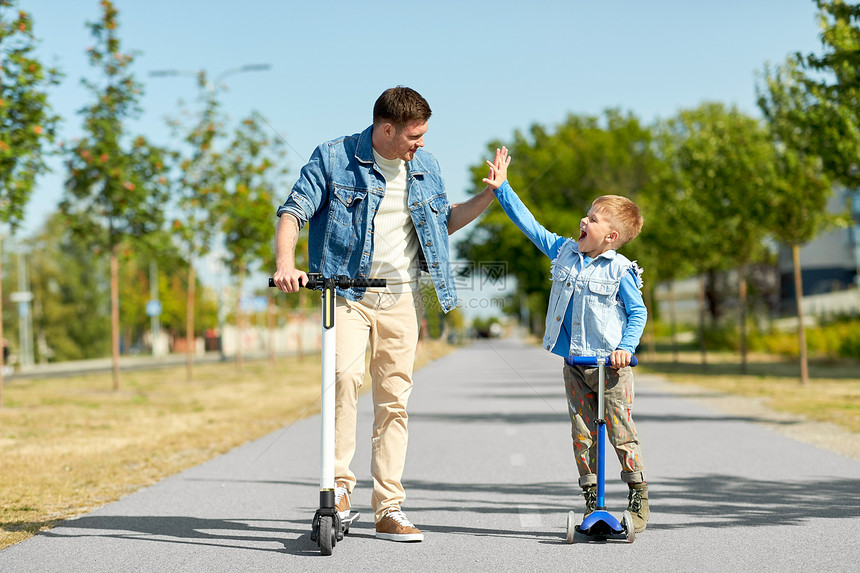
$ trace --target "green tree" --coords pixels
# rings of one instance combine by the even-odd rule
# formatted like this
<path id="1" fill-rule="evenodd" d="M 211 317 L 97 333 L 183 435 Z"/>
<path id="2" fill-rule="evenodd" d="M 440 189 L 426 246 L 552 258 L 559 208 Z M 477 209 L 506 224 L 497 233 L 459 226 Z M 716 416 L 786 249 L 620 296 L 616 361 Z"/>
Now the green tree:
<path id="1" fill-rule="evenodd" d="M 837 160 L 824 159 L 816 153 L 823 145 L 813 142 L 821 136 L 817 129 L 823 120 L 817 94 L 804 79 L 796 62 L 789 59 L 782 67 L 766 68 L 762 84 L 757 86 L 759 104 L 770 127 L 774 144 L 778 177 L 774 195 L 773 215 L 769 229 L 773 237 L 790 248 L 792 252 L 800 356 L 801 384 L 808 383 L 808 362 L 802 303 L 802 272 L 800 260 L 800 247 L 815 238 L 822 230 L 840 222 L 840 216 L 828 214 L 827 204 L 833 190 L 823 170 L 829 163 L 832 170 Z"/>
<path id="2" fill-rule="evenodd" d="M 860 77 L 857 72 L 860 67 L 860 4 L 834 0 L 816 0 L 823 53 L 819 54 L 796 54 L 788 60 L 781 70 L 767 71 L 765 80 L 768 85 L 781 76 L 785 81 L 784 85 L 795 95 L 800 106 L 793 108 L 787 120 L 806 135 L 794 139 L 793 145 L 803 145 L 795 148 L 806 156 L 815 155 L 820 157 L 824 171 L 844 185 L 853 188 L 860 188 L 860 171 L 857 160 L 860 155 Z"/>
<path id="3" fill-rule="evenodd" d="M 71 224 L 80 224 L 74 231 L 92 236 L 102 236 L 110 258 L 113 383 L 114 391 L 119 389 L 119 290 L 118 281 L 119 251 L 122 243 L 132 237 L 142 238 L 158 229 L 163 221 L 163 211 L 167 198 L 165 152 L 141 136 L 133 137 L 125 133 L 123 122 L 138 115 L 141 89 L 129 70 L 135 56 L 121 52 L 117 29 L 117 11 L 112 2 L 105 0 L 100 3 L 103 11 L 100 21 L 88 24 L 96 43 L 88 50 L 90 62 L 102 75 L 98 81 L 84 79 L 83 83 L 93 94 L 95 102 L 82 109 L 85 135 L 67 147 L 68 176 L 65 195 L 60 205 L 64 217 Z M 94 217 L 77 217 L 87 212 Z"/>
<path id="4" fill-rule="evenodd" d="M 240 340 L 237 346 L 237 368 L 242 368 L 241 330 L 242 326 L 241 298 L 247 273 L 259 267 L 274 268 L 273 239 L 273 215 L 275 208 L 274 194 L 280 187 L 280 179 L 285 173 L 283 143 L 278 139 L 270 136 L 262 128 L 255 113 L 243 121 L 235 131 L 232 142 L 226 154 L 227 183 L 218 209 L 220 216 L 220 227 L 224 235 L 225 263 L 231 275 L 237 279 L 236 324 Z"/>
<path id="5" fill-rule="evenodd" d="M 773 208 L 774 165 L 773 150 L 768 132 L 759 121 L 721 103 L 705 103 L 694 109 L 684 110 L 667 122 L 666 135 L 672 141 L 666 145 L 669 162 L 678 177 L 678 186 L 674 190 L 679 203 L 675 206 L 665 199 L 660 205 L 674 210 L 677 219 L 673 219 L 687 234 L 677 234 L 671 244 L 661 245 L 664 251 L 674 249 L 694 263 L 700 276 L 715 276 L 717 272 L 737 268 L 738 276 L 742 366 L 746 368 L 746 347 L 747 271 L 748 265 L 764 256 L 764 242 Z M 719 297 L 712 293 L 712 317 L 720 316 Z M 703 363 L 705 359 L 704 319 L 699 321 Z"/>
<path id="6" fill-rule="evenodd" d="M 808 379 L 806 339 L 803 327 L 802 286 L 799 254 L 800 246 L 811 240 L 834 219 L 824 214 L 831 190 L 823 180 L 822 171 L 831 179 L 849 188 L 860 188 L 860 170 L 857 165 L 860 154 L 860 79 L 857 74 L 860 62 L 860 4 L 834 0 L 816 0 L 823 53 L 819 54 L 794 54 L 783 66 L 773 69 L 765 69 L 763 86 L 757 86 L 760 106 L 770 122 L 781 154 L 781 173 L 785 179 L 782 190 L 787 196 L 786 210 L 782 213 L 774 234 L 792 248 L 798 316 L 798 335 L 800 347 L 801 382 L 805 384 Z"/>
<path id="7" fill-rule="evenodd" d="M 184 334 L 188 323 L 188 306 L 187 289 L 173 288 L 175 284 L 187 284 L 189 264 L 176 250 L 172 235 L 165 232 L 159 232 L 145 241 L 122 250 L 121 254 L 123 263 L 120 274 L 120 296 L 125 336 L 125 349 L 135 345 L 139 346 L 144 334 L 151 329 L 151 319 L 146 313 L 146 304 L 150 297 L 150 263 L 155 262 L 159 270 L 157 290 L 162 309 L 159 319 L 162 326 L 175 338 Z M 192 322 L 200 329 L 213 328 L 217 323 L 217 305 L 209 298 L 199 296 L 192 308 Z M 195 278 L 195 292 L 205 293 L 199 279 Z"/>
<path id="8" fill-rule="evenodd" d="M 182 139 L 188 150 L 188 154 L 180 159 L 177 197 L 178 215 L 173 222 L 173 230 L 188 262 L 187 273 L 188 281 L 186 291 L 186 377 L 189 382 L 193 379 L 193 361 L 195 346 L 196 271 L 193 264 L 210 252 L 213 239 L 218 230 L 216 204 L 224 192 L 224 168 L 221 164 L 223 156 L 214 149 L 215 141 L 223 135 L 223 124 L 215 89 L 208 80 L 205 71 L 201 70 L 197 76 L 199 92 L 199 104 L 202 110 L 199 116 L 185 132 Z M 177 132 L 182 134 L 183 128 L 181 122 L 173 121 Z"/>
<path id="9" fill-rule="evenodd" d="M 686 211 L 690 208 L 682 179 L 678 170 L 673 168 L 672 164 L 677 142 L 667 131 L 665 121 L 652 126 L 655 160 L 651 167 L 651 182 L 646 193 L 639 198 L 638 204 L 645 218 L 641 235 L 633 244 L 638 257 L 642 262 L 645 301 L 649 302 L 649 318 L 646 328 L 652 343 L 655 339 L 654 326 L 658 317 L 653 296 L 656 285 L 665 284 L 668 292 L 669 322 L 674 360 L 678 361 L 675 282 L 695 274 L 695 265 L 678 243 L 679 237 L 686 237 L 696 232 L 695 218 L 687 215 Z"/>
<path id="10" fill-rule="evenodd" d="M 109 269 L 107 258 L 100 256 L 104 248 L 99 241 L 73 232 L 67 226 L 48 223 L 28 241 L 31 290 L 34 294 L 33 328 L 36 339 L 36 358 L 40 361 L 64 361 L 103 357 L 110 352 L 110 328 L 109 283 L 105 278 Z"/>
<path id="11" fill-rule="evenodd" d="M 34 293 L 33 317 L 36 357 L 38 361 L 58 361 L 96 358 L 109 355 L 111 347 L 108 258 L 100 255 L 104 252 L 103 240 L 75 233 L 71 230 L 84 224 L 70 226 L 47 224 L 25 243 L 30 274 L 30 289 Z M 120 298 L 126 348 L 139 343 L 150 326 L 150 319 L 145 312 L 145 305 L 149 297 L 149 263 L 154 261 L 158 266 L 158 299 L 162 304 L 161 325 L 174 337 L 184 336 L 186 309 L 185 290 L 187 263 L 176 251 L 171 234 L 161 231 L 143 241 L 130 241 L 131 248 L 120 248 Z M 195 308 L 195 322 L 202 329 L 215 327 L 217 322 L 217 304 L 213 297 L 203 296 Z M 8 285 L 17 285 L 17 271 L 14 264 L 3 280 Z M 17 336 L 17 321 L 7 320 L 6 324 L 12 336 Z M 198 292 L 205 292 L 198 279 Z M 10 260 L 10 253 L 5 253 L 4 262 Z"/>
<path id="12" fill-rule="evenodd" d="M 20 225 L 37 178 L 48 170 L 45 160 L 47 145 L 53 144 L 58 117 L 52 113 L 47 98 L 48 90 L 60 80 L 56 70 L 44 66 L 33 54 L 37 43 L 33 30 L 33 19 L 29 13 L 15 10 L 15 0 L 0 0 L 0 223 L 7 223 L 13 231 Z M 3 405 L 3 374 L 0 370 L 0 409 Z M 0 290 L 0 317 L 2 317 L 2 290 Z M 0 339 L 3 339 L 2 324 L 0 319 Z"/>
<path id="13" fill-rule="evenodd" d="M 623 195 L 636 200 L 651 183 L 651 163 L 654 157 L 650 144 L 650 132 L 635 116 L 608 109 L 601 117 L 572 115 L 552 133 L 542 126 L 533 124 L 527 136 L 517 130 L 511 143 L 506 145 L 513 160 L 508 174 L 511 185 L 539 222 L 550 231 L 569 236 L 576 234 L 581 220 L 596 197 L 605 194 Z M 518 296 L 514 299 L 527 301 L 529 316 L 536 317 L 530 326 L 534 331 L 541 328 L 550 290 L 549 274 L 550 262 L 548 258 L 536 255 L 536 248 L 509 220 L 502 210 L 497 207 L 489 209 L 458 245 L 458 252 L 461 257 L 476 261 L 509 261 L 508 271 L 516 278 Z M 479 182 L 486 174 L 485 164 L 472 167 L 475 185 L 472 194 L 484 188 Z M 503 142 L 492 142 L 488 147 L 488 159 L 491 153 Z"/>

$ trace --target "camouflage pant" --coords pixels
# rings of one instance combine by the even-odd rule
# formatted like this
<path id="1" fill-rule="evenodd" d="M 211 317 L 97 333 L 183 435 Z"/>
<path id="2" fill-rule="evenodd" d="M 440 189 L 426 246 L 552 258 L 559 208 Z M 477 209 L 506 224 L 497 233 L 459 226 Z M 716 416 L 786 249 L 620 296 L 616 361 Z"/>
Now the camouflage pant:
<path id="1" fill-rule="evenodd" d="M 570 417 L 574 456 L 580 477 L 579 485 L 583 487 L 596 484 L 597 432 L 596 428 L 597 408 L 598 368 L 588 368 L 565 365 L 563 373 Z M 640 483 L 644 481 L 644 466 L 632 413 L 634 394 L 634 381 L 631 367 L 613 369 L 607 367 L 605 384 L 606 436 L 616 452 L 622 469 L 621 478 L 625 483 Z"/>

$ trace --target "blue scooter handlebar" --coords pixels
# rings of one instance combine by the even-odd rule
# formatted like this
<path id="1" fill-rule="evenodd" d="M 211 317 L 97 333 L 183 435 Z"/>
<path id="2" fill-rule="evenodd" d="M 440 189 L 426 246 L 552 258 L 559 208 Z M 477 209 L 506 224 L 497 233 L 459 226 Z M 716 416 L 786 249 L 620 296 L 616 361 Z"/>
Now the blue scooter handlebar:
<path id="1" fill-rule="evenodd" d="M 575 365 L 584 366 L 598 366 L 598 357 L 578 356 L 567 356 L 565 359 L 566 364 L 571 366 Z M 638 363 L 636 356 L 631 356 L 631 362 L 630 366 L 636 366 Z M 605 360 L 605 365 L 610 367 L 611 363 L 610 358 L 608 355 Z"/>

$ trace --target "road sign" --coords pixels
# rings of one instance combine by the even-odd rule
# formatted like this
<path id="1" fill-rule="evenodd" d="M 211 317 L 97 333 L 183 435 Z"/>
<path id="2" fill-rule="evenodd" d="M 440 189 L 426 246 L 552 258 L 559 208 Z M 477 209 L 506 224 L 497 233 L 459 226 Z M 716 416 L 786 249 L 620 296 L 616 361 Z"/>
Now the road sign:
<path id="1" fill-rule="evenodd" d="M 157 300 L 149 300 L 146 305 L 146 314 L 151 317 L 160 315 L 162 311 L 161 303 Z"/>
<path id="2" fill-rule="evenodd" d="M 20 291 L 16 292 L 12 292 L 9 297 L 11 302 L 19 302 L 17 303 L 25 302 L 29 302 L 33 300 L 34 296 L 32 292 L 26 291 Z"/>

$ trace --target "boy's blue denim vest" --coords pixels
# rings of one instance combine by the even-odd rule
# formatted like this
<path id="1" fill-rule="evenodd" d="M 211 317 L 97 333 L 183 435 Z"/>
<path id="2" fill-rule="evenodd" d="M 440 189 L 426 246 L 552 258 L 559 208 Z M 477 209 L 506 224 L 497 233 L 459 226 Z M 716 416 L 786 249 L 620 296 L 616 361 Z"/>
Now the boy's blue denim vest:
<path id="1" fill-rule="evenodd" d="M 372 125 L 360 133 L 327 142 L 317 147 L 283 205 L 278 208 L 277 214 L 289 213 L 297 217 L 301 228 L 309 221 L 309 270 L 328 276 L 346 275 L 355 278 L 368 278 L 375 246 L 386 237 L 375 237 L 373 221 L 385 191 L 385 178 L 374 162 L 371 137 Z M 449 262 L 448 221 L 451 210 L 438 163 L 431 154 L 419 148 L 412 160 L 406 163 L 408 206 L 421 246 L 419 253 L 421 269 L 429 272 L 442 308 L 447 313 L 457 304 L 456 290 Z M 352 301 L 363 298 L 365 288 L 337 289 L 337 294 Z"/>
<path id="2" fill-rule="evenodd" d="M 571 334 L 570 355 L 606 357 L 618 347 L 627 321 L 627 316 L 622 304 L 617 297 L 623 275 L 631 269 L 635 272 L 637 286 L 642 289 L 641 270 L 636 263 L 613 250 L 606 251 L 586 265 L 575 241 L 569 239 L 560 248 L 551 268 L 553 282 L 547 311 L 545 334 L 542 344 L 547 350 L 552 350 L 558 338 L 568 305 L 573 304 L 571 323 L 569 327 Z"/>

